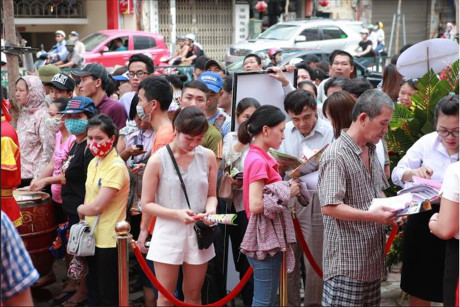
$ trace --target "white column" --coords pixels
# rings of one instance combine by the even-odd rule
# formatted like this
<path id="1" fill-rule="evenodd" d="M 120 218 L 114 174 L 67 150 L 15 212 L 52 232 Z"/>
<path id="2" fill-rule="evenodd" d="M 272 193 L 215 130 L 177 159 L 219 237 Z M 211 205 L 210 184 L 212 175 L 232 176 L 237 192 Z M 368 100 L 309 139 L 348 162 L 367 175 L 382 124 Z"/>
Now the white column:
<path id="1" fill-rule="evenodd" d="M 150 0 L 149 2 L 148 0 L 150 15 L 149 13 L 150 21 L 149 19 L 150 27 L 150 32 L 155 33 L 159 33 L 159 13 L 158 0 Z"/>
<path id="2" fill-rule="evenodd" d="M 250 7 L 248 1 L 240 0 L 234 0 L 233 13 L 233 23 L 234 33 L 233 42 L 236 43 L 244 41 L 248 37 L 249 33 L 249 19 Z"/>
<path id="3" fill-rule="evenodd" d="M 171 55 L 175 54 L 176 40 L 176 35 L 177 37 L 176 30 L 176 0 L 170 0 L 170 17 L 171 21 L 170 34 L 170 51 Z"/>

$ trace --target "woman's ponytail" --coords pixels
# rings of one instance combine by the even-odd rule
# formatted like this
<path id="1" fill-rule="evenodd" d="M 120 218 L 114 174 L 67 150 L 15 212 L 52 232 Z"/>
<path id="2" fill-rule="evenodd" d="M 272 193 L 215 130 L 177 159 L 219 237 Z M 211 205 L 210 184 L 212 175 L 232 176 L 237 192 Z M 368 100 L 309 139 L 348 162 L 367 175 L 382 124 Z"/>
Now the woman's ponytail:
<path id="1" fill-rule="evenodd" d="M 249 120 L 249 119 L 245 121 L 239 126 L 238 133 L 238 138 L 239 142 L 245 145 L 251 142 L 252 137 L 248 130 Z"/>

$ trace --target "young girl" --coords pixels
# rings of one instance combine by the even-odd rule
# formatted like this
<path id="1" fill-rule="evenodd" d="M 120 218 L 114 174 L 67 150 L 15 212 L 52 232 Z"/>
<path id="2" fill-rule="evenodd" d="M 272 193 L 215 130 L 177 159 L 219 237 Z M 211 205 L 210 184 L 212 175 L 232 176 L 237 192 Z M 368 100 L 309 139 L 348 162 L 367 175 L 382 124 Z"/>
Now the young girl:
<path id="1" fill-rule="evenodd" d="M 173 124 L 176 137 L 173 142 L 169 145 L 179 168 L 185 185 L 191 208 L 188 205 L 175 168 L 167 147 L 160 148 L 148 161 L 144 175 L 141 201 L 142 205 L 142 210 L 157 217 L 156 223 L 147 257 L 147 259 L 154 261 L 154 266 L 159 282 L 171 293 L 175 292 L 179 268 L 182 264 L 183 276 L 183 290 L 185 302 L 193 304 L 201 304 L 201 291 L 207 268 L 207 264 L 215 255 L 213 245 L 206 249 L 199 249 L 193 225 L 196 221 L 195 216 L 201 216 L 215 213 L 217 204 L 216 189 L 217 165 L 214 153 L 200 145 L 208 128 L 206 116 L 201 110 L 195 107 L 187 107 L 177 112 Z M 157 302 L 158 306 L 167 306 L 172 304 L 160 293 Z"/>
<path id="2" fill-rule="evenodd" d="M 416 84 L 413 79 L 408 79 L 410 80 L 404 80 L 401 84 L 398 96 L 398 103 L 401 104 L 408 109 L 411 109 L 412 104 L 412 100 L 411 99 L 413 94 L 417 91 Z"/>
<path id="3" fill-rule="evenodd" d="M 278 164 L 268 153 L 269 148 L 278 149 L 284 139 L 285 115 L 276 106 L 264 105 L 256 110 L 247 121 L 240 126 L 238 132 L 238 139 L 243 144 L 251 143 L 250 148 L 245 160 L 243 175 L 243 201 L 247 216 L 250 220 L 241 248 L 242 252 L 246 254 L 250 263 L 254 270 L 254 294 L 252 306 L 271 306 L 278 305 L 275 301 L 279 284 L 280 268 L 282 257 L 281 248 L 267 250 L 263 247 L 277 241 L 275 225 L 270 225 L 274 219 L 279 218 L 280 213 L 272 219 L 266 216 L 267 203 L 264 194 L 264 188 L 276 182 L 281 182 L 282 179 L 278 172 Z M 282 193 L 285 197 L 279 199 L 284 205 L 290 197 L 299 194 L 299 186 L 297 182 L 293 182 L 289 187 L 280 185 L 279 189 L 285 189 Z M 284 225 L 281 236 L 289 235 L 285 228 L 293 230 L 292 220 L 287 219 L 291 225 Z M 264 238 L 258 237 L 258 233 L 265 233 Z M 291 246 L 287 246 L 287 252 Z"/>
<path id="4" fill-rule="evenodd" d="M 87 281 L 89 305 L 96 306 L 113 306 L 118 305 L 118 269 L 115 226 L 117 222 L 125 220 L 127 200 L 129 192 L 129 175 L 124 161 L 119 157 L 115 148 L 118 140 L 118 129 L 110 117 L 101 113 L 88 121 L 88 150 L 96 157 L 89 163 L 87 178 L 85 186 L 86 190 L 85 203 L 79 206 L 77 210 L 80 218 L 84 218 L 89 225 L 93 226 L 96 222 L 96 217 L 100 216 L 94 232 L 96 249 L 95 255 L 87 258 L 89 270 Z"/>

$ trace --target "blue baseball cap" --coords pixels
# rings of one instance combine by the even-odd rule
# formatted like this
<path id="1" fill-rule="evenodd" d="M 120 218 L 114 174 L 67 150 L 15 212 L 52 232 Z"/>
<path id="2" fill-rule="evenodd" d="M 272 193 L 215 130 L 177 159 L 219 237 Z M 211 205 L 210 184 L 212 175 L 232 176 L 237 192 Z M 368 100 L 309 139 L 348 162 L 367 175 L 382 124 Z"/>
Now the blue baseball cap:
<path id="1" fill-rule="evenodd" d="M 93 114 L 95 114 L 95 105 L 92 99 L 91 99 L 87 97 L 80 96 L 76 96 L 78 97 L 73 97 L 68 103 L 65 110 L 57 113 L 62 114 L 74 114 L 86 112 Z"/>
<path id="2" fill-rule="evenodd" d="M 213 72 L 206 71 L 199 76 L 198 80 L 206 84 L 209 90 L 213 91 L 213 92 L 217 93 L 221 91 L 223 85 L 221 77 L 217 73 Z"/>
<path id="3" fill-rule="evenodd" d="M 114 75 L 110 76 L 113 77 L 111 78 L 117 81 L 129 81 L 128 71 L 120 75 Z"/>

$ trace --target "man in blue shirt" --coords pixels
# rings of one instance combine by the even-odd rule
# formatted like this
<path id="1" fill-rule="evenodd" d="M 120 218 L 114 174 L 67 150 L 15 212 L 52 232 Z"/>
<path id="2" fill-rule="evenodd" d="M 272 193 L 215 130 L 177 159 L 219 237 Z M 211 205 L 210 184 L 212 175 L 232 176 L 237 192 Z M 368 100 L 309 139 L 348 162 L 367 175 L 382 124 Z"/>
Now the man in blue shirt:
<path id="1" fill-rule="evenodd" d="M 14 226 L 5 213 L 1 210 L 1 305 L 12 306 L 33 306 L 32 295 L 31 297 L 30 286 L 36 282 L 39 278 L 39 274 L 33 265 L 30 257 L 19 234 Z"/>
<path id="2" fill-rule="evenodd" d="M 65 32 L 61 30 L 57 30 L 55 33 L 56 44 L 52 47 L 51 51 L 48 54 L 48 59 L 50 59 L 51 63 L 57 62 L 61 60 L 63 61 L 67 58 L 68 52 L 66 45 L 65 36 L 66 36 Z"/>

